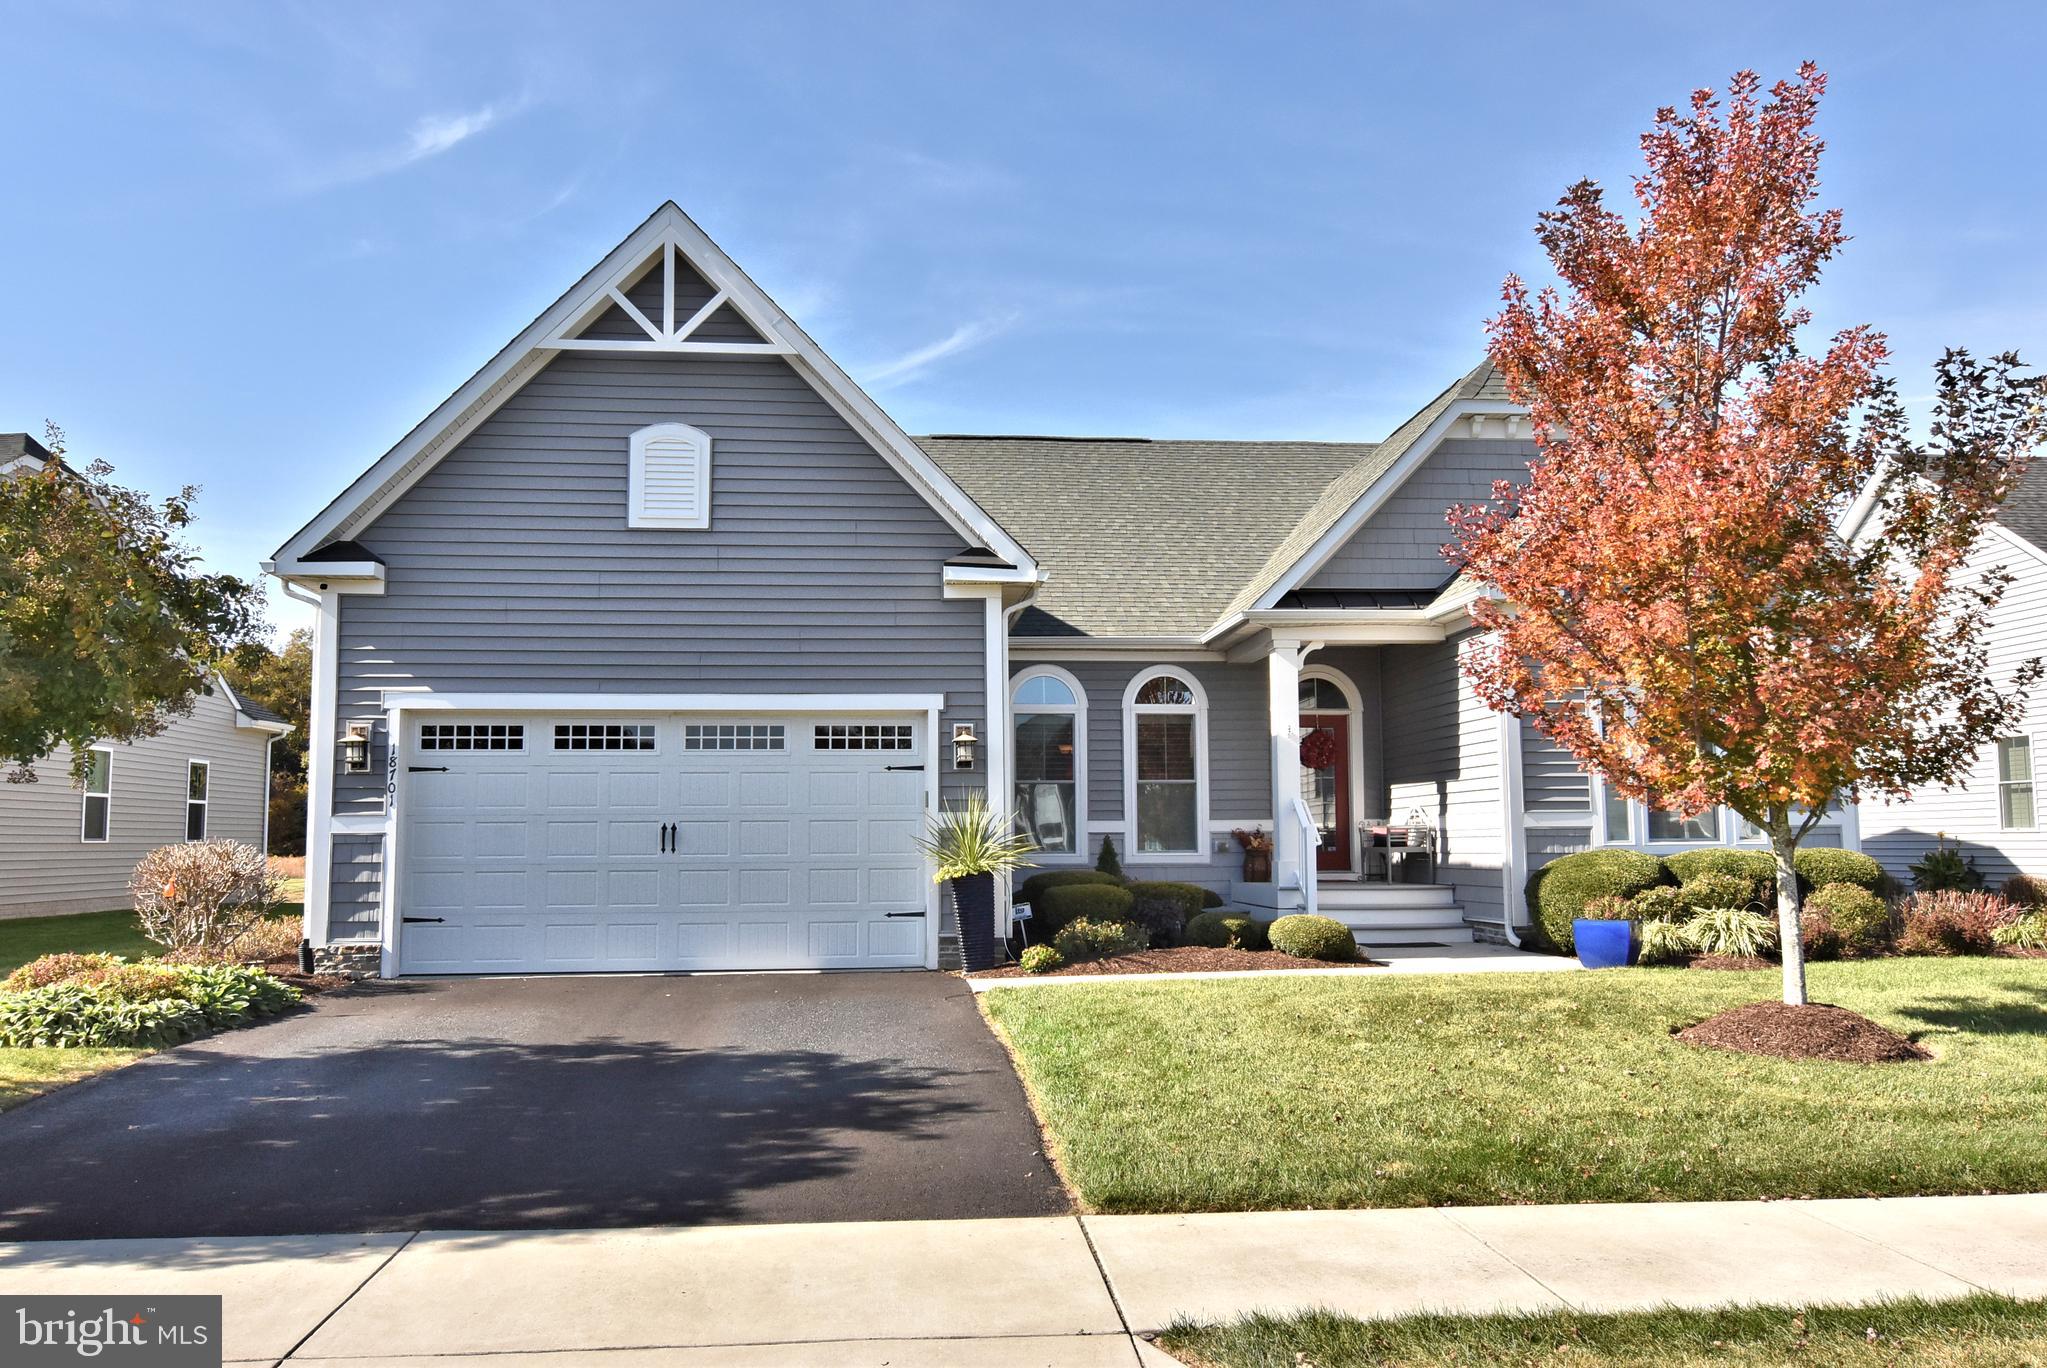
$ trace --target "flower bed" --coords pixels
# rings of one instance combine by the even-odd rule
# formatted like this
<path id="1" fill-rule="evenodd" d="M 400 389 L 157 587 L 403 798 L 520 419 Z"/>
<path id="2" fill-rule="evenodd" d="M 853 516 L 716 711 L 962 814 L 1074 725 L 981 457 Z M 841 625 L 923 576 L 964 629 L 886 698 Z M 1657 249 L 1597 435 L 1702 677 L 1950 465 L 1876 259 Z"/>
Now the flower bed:
<path id="1" fill-rule="evenodd" d="M 1276 951 L 1256 951 L 1230 947 L 1182 946 L 1142 950 L 1065 964 L 1035 977 L 1129 974 L 1157 974 L 1224 971 L 1276 971 L 1367 966 L 1371 963 L 1361 958 L 1346 966 L 1293 956 Z M 1007 965 L 969 975 L 975 978 L 1018 978 L 1033 977 L 1018 965 Z"/>

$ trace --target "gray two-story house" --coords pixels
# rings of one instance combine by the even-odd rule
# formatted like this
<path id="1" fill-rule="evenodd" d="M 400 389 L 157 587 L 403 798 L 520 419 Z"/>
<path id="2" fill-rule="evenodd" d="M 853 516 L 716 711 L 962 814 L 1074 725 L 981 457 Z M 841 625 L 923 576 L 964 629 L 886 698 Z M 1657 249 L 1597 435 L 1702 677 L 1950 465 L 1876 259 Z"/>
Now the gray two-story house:
<path id="1" fill-rule="evenodd" d="M 1309 906 L 1348 921 L 1368 943 L 1515 938 L 1527 870 L 1558 853 L 1604 843 L 1663 849 L 1749 839 L 1726 812 L 1685 819 L 1615 799 L 1519 723 L 1483 708 L 1460 675 L 1474 593 L 1442 558 L 1449 505 L 1480 500 L 1534 456 L 1527 420 L 1485 365 L 1452 382 L 1382 442 L 1312 443 L 907 435 L 678 208 L 665 204 L 277 552 L 267 567 L 317 611 L 307 909 L 314 945 L 398 973 L 939 966 L 947 933 L 940 891 L 912 839 L 935 806 L 983 791 L 1037 837 L 1041 866 L 1090 863 L 1106 837 L 1131 875 L 1193 880 L 1266 915 Z M 1263 830 L 1274 842 L 1272 878 L 1246 882 L 1235 830 Z M 1816 839 L 1854 843 L 1852 812 Z"/>

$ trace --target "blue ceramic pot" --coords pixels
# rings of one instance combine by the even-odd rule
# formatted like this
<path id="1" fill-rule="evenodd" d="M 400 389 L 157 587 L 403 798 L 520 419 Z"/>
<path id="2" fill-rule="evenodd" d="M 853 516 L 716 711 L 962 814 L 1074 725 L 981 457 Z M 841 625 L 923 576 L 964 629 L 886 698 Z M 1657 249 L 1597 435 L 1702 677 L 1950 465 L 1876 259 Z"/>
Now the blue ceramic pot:
<path id="1" fill-rule="evenodd" d="M 1634 945 L 1634 923 L 1626 920 L 1594 919 L 1574 919 L 1573 932 L 1577 955 L 1583 967 L 1590 969 L 1625 967 L 1631 962 Z"/>

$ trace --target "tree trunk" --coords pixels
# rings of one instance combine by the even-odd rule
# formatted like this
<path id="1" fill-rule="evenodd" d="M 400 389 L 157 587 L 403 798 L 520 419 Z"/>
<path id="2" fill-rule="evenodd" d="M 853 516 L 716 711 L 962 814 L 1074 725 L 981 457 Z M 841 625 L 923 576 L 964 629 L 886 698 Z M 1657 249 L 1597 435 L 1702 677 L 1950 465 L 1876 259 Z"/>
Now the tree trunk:
<path id="1" fill-rule="evenodd" d="M 1788 812 L 1772 811 L 1770 827 L 1776 866 L 1777 909 L 1783 982 L 1783 1001 L 1789 1005 L 1802 1006 L 1808 1003 L 1797 878 L 1794 862 L 1795 840 L 1791 832 Z"/>

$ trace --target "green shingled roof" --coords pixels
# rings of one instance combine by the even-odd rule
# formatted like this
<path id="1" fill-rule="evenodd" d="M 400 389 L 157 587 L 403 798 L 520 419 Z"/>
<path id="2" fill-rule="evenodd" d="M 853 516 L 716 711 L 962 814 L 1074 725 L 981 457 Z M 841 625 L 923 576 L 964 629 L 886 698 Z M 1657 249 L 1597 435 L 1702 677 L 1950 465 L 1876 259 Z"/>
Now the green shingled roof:
<path id="1" fill-rule="evenodd" d="M 1257 601 L 1453 403 L 1463 399 L 1506 399 L 1496 371 L 1485 363 L 1446 389 L 1381 443 L 1182 441 L 1013 436 L 931 436 L 917 439 L 936 462 L 1031 553 L 1052 577 L 1016 629 L 1028 636 L 1201 636 L 1219 621 Z"/>

